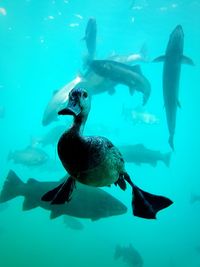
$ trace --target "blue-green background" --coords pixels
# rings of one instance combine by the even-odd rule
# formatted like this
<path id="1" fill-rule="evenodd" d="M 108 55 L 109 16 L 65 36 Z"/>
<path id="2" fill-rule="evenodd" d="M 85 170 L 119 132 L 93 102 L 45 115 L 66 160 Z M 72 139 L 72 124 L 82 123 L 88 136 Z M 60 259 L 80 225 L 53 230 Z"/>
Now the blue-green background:
<path id="1" fill-rule="evenodd" d="M 148 50 L 148 58 L 152 59 L 164 53 L 171 32 L 177 24 L 182 24 L 185 36 L 184 54 L 192 58 L 196 67 L 182 66 L 180 86 L 180 100 L 182 108 L 178 110 L 175 140 L 175 151 L 172 156 L 170 169 L 160 162 L 155 169 L 148 165 L 137 166 L 132 164 L 127 164 L 127 169 L 135 183 L 147 191 L 168 196 L 174 201 L 173 205 L 159 213 L 156 221 L 150 221 L 133 217 L 131 210 L 131 190 L 121 191 L 113 187 L 106 190 L 125 203 L 128 207 L 128 213 L 122 216 L 112 217 L 94 222 L 83 220 L 85 227 L 83 231 L 74 231 L 67 229 L 61 217 L 51 222 L 48 212 L 39 208 L 28 212 L 22 212 L 22 198 L 18 198 L 9 203 L 9 207 L 0 213 L 0 267 L 35 267 L 46 266 L 50 267 L 117 266 L 126 266 L 122 260 L 115 261 L 113 257 L 116 244 L 127 245 L 131 242 L 143 258 L 145 267 L 165 267 L 169 266 L 200 267 L 200 256 L 194 248 L 200 244 L 200 204 L 190 205 L 190 193 L 200 193 L 200 173 L 199 169 L 200 133 L 199 121 L 200 78 L 199 73 L 200 49 L 200 1 L 174 0 L 135 1 L 135 8 L 131 10 L 131 0 L 101 0 L 97 1 L 85 0 L 54 1 L 24 0 L 1 0 L 0 6 L 6 9 L 7 15 L 0 14 L 0 103 L 6 107 L 6 117 L 0 120 L 0 185 L 1 187 L 10 168 L 16 171 L 24 181 L 31 177 L 45 181 L 54 181 L 60 179 L 63 173 L 46 173 L 7 162 L 8 151 L 25 148 L 30 142 L 31 137 L 44 133 L 53 126 L 43 127 L 41 123 L 44 110 L 53 92 L 72 80 L 82 68 L 82 59 L 86 53 L 85 43 L 80 39 L 83 37 L 88 18 L 92 16 L 96 18 L 98 27 L 97 44 L 97 58 L 104 58 L 115 52 L 122 54 L 139 51 L 144 42 Z M 121 115 L 123 105 L 136 106 L 141 102 L 141 97 L 138 93 L 131 97 L 126 86 L 118 86 L 115 95 L 111 96 L 107 94 L 98 95 L 93 98 L 92 109 L 88 121 L 88 127 L 94 123 L 106 125 L 109 131 L 105 134 L 116 144 L 142 143 L 148 147 L 166 152 L 170 150 L 167 142 L 168 136 L 162 94 L 162 64 L 142 63 L 142 70 L 152 84 L 152 94 L 146 108 L 160 118 L 159 125 L 135 125 L 125 122 Z M 48 152 L 55 156 L 54 149 L 47 148 Z M 70 27 L 70 23 L 79 23 L 74 27 Z M 75 14 L 80 14 L 84 19 L 78 18 Z"/>

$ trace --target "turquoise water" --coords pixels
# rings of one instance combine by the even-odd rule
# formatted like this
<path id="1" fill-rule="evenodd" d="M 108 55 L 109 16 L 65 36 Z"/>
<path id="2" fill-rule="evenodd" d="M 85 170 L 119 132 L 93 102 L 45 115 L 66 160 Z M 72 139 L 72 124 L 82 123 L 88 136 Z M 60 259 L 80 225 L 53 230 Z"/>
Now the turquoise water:
<path id="1" fill-rule="evenodd" d="M 2 187 L 9 169 L 13 169 L 24 182 L 33 177 L 41 181 L 57 181 L 66 173 L 62 168 L 56 172 L 15 164 L 7 159 L 9 152 L 25 148 L 29 145 L 32 138 L 43 134 L 56 125 L 65 123 L 65 118 L 46 127 L 42 126 L 42 118 L 44 110 L 53 93 L 72 80 L 82 69 L 82 62 L 86 52 L 85 44 L 82 39 L 88 19 L 92 16 L 96 18 L 98 30 L 96 59 L 106 58 L 114 52 L 121 54 L 137 53 L 145 43 L 147 50 L 147 56 L 150 61 L 160 55 L 164 54 L 170 34 L 177 24 L 181 24 L 185 35 L 184 54 L 192 58 L 195 63 L 194 67 L 183 65 L 180 82 L 180 100 L 182 108 L 178 109 L 175 139 L 175 151 L 172 156 L 169 169 L 160 162 L 155 168 L 149 165 L 135 165 L 128 162 L 125 167 L 137 185 L 149 192 L 166 196 L 174 201 L 173 205 L 159 213 L 156 220 L 152 221 L 134 217 L 131 208 L 131 192 L 130 187 L 124 192 L 114 187 L 104 189 L 123 202 L 128 208 L 128 212 L 124 215 L 107 218 L 93 222 L 89 220 L 80 220 L 84 225 L 83 231 L 76 231 L 66 228 L 62 217 L 50 221 L 48 211 L 39 208 L 24 212 L 22 210 L 22 196 L 10 201 L 8 207 L 0 212 L 0 267 L 78 266 L 127 266 L 122 260 L 114 260 L 114 252 L 117 244 L 126 246 L 131 243 L 143 258 L 145 267 L 171 266 L 196 267 L 200 266 L 200 256 L 195 248 L 200 245 L 199 217 L 200 203 L 190 204 L 191 193 L 200 194 L 199 169 L 200 128 L 199 123 L 199 69 L 200 55 L 199 51 L 200 35 L 198 30 L 200 23 L 200 1 L 159 1 L 137 0 L 132 4 L 130 0 L 72 1 L 40 1 L 28 0 L 11 1 L 1 0 L 0 5 L 0 49 L 1 53 L 0 68 L 0 105 L 4 106 L 6 111 L 4 119 L 0 119 L 0 187 Z M 163 65 L 144 62 L 141 66 L 144 74 L 151 83 L 152 93 L 145 109 L 159 117 L 159 123 L 153 125 L 135 124 L 122 118 L 122 106 L 135 107 L 141 104 L 141 95 L 137 93 L 131 97 L 126 86 L 118 85 L 115 94 L 111 96 L 106 93 L 93 97 L 91 111 L 87 124 L 87 130 L 95 134 L 95 125 L 104 126 L 103 134 L 117 145 L 142 143 L 149 148 L 166 152 L 170 151 L 162 92 L 162 75 Z M 54 147 L 49 146 L 44 149 L 52 159 L 58 158 Z"/>

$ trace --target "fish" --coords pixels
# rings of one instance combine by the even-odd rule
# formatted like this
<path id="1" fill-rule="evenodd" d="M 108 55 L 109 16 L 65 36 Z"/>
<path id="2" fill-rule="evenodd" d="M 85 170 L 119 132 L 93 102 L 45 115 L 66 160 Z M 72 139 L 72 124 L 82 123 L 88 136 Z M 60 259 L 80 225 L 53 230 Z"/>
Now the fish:
<path id="1" fill-rule="evenodd" d="M 145 43 L 141 48 L 139 52 L 137 53 L 132 53 L 125 55 L 119 55 L 114 53 L 114 54 L 108 57 L 109 60 L 111 60 L 125 64 L 131 65 L 133 64 L 137 64 L 141 62 L 146 62 L 148 61 L 147 52 L 147 47 Z"/>
<path id="2" fill-rule="evenodd" d="M 109 95 L 113 95 L 116 92 L 115 87 L 118 83 L 111 80 L 107 78 L 100 76 L 90 69 L 87 69 L 84 74 L 80 74 L 73 80 L 60 89 L 54 92 L 54 93 L 47 105 L 44 112 L 42 120 L 42 125 L 45 126 L 58 121 L 58 116 L 57 114 L 60 109 L 67 103 L 68 99 L 68 92 L 74 87 L 78 87 L 76 86 L 87 88 L 91 95 L 95 95 L 107 92 Z M 131 64 L 135 63 L 136 57 L 134 53 L 130 54 L 121 56 L 120 55 L 114 56 L 112 57 L 115 57 L 116 61 L 120 62 L 120 60 L 121 60 L 126 63 L 131 65 Z"/>
<path id="3" fill-rule="evenodd" d="M 179 86 L 181 70 L 181 64 L 183 63 L 194 66 L 194 62 L 189 58 L 183 55 L 184 41 L 184 35 L 183 30 L 181 25 L 177 25 L 170 35 L 165 54 L 153 60 L 153 62 L 164 62 L 163 73 L 163 91 L 164 103 L 167 121 L 169 136 L 168 142 L 172 150 L 174 150 L 174 137 L 176 125 L 176 121 L 177 107 L 181 107 L 179 96 Z"/>
<path id="4" fill-rule="evenodd" d="M 4 106 L 0 106 L 0 119 L 3 119 L 5 116 L 5 107 Z"/>
<path id="5" fill-rule="evenodd" d="M 118 62 L 117 62 L 110 60 L 93 60 L 90 64 L 91 69 L 99 75 L 101 76 L 117 83 L 123 84 L 129 87 L 130 94 L 133 95 L 134 92 L 137 91 L 141 92 L 143 95 L 143 104 L 144 106 L 147 102 L 149 98 L 151 91 L 151 86 L 149 82 L 146 78 L 142 73 L 139 65 L 131 66 Z"/>
<path id="6" fill-rule="evenodd" d="M 83 40 L 85 40 L 88 52 L 88 56 L 87 60 L 91 60 L 94 59 L 96 50 L 96 42 L 97 28 L 96 19 L 93 17 L 92 17 L 88 20 L 85 32 L 85 36 L 84 36 Z"/>
<path id="7" fill-rule="evenodd" d="M 79 220 L 75 218 L 70 216 L 64 215 L 63 217 L 63 221 L 67 228 L 69 228 L 73 230 L 81 230 L 85 227 L 84 226 Z"/>
<path id="8" fill-rule="evenodd" d="M 46 152 L 39 148 L 29 146 L 22 150 L 17 150 L 13 152 L 10 151 L 7 159 L 10 160 L 14 160 L 12 161 L 16 164 L 20 164 L 24 165 L 28 167 L 34 166 L 38 166 L 43 164 L 47 161 L 49 157 L 46 153 Z"/>
<path id="9" fill-rule="evenodd" d="M 126 121 L 127 120 L 131 120 L 134 124 L 141 123 L 150 125 L 154 124 L 158 124 L 159 122 L 159 121 L 158 117 L 151 113 L 150 113 L 147 111 L 142 107 L 137 107 L 133 109 L 131 108 L 127 108 L 123 106 L 122 114 Z"/>
<path id="10" fill-rule="evenodd" d="M 30 210 L 35 208 L 40 207 L 51 212 L 50 217 L 52 219 L 56 218 L 62 215 L 67 215 L 72 216 L 78 218 L 82 218 L 89 219 L 93 221 L 100 220 L 98 219 L 114 216 L 125 214 L 127 212 L 127 208 L 122 202 L 118 200 L 113 196 L 101 189 L 88 186 L 77 183 L 76 189 L 74 190 L 73 199 L 68 203 L 60 205 L 52 205 L 48 203 L 41 200 L 42 195 L 60 184 L 60 180 L 55 182 L 51 181 L 41 182 L 31 178 L 25 183 L 21 180 L 13 170 L 10 170 L 6 178 L 0 193 L 0 203 L 4 203 L 9 201 L 17 197 L 22 196 L 24 197 L 23 208 L 24 211 Z M 67 177 L 63 178 L 66 179 Z"/>
<path id="11" fill-rule="evenodd" d="M 126 162 L 132 162 L 138 165 L 142 164 L 143 163 L 149 164 L 154 167 L 156 166 L 158 161 L 162 161 L 168 168 L 170 166 L 171 154 L 171 152 L 165 153 L 161 153 L 160 151 L 156 150 L 152 150 L 147 148 L 142 144 L 137 144 L 133 145 L 128 145 L 118 146 L 118 147 L 124 158 Z"/>
<path id="12" fill-rule="evenodd" d="M 134 267 L 142 267 L 143 265 L 143 260 L 141 256 L 137 250 L 130 244 L 129 246 L 125 246 L 123 247 L 119 245 L 116 246 L 115 250 L 114 259 L 116 260 L 120 258 L 122 258 L 124 262 L 126 262 L 129 266 Z"/>
<path id="13" fill-rule="evenodd" d="M 57 91 L 55 91 L 53 95 L 49 101 L 44 111 L 43 117 L 42 120 L 42 125 L 45 126 L 49 125 L 50 123 L 54 121 L 58 121 L 58 117 L 57 114 L 59 110 L 63 108 L 66 104 L 68 100 L 68 95 L 71 90 L 78 84 L 82 81 L 82 77 L 79 75 L 78 74 L 75 78 L 63 87 Z"/>
<path id="14" fill-rule="evenodd" d="M 44 147 L 51 145 L 54 146 L 58 141 L 60 137 L 65 130 L 66 129 L 66 125 L 58 125 L 50 129 L 47 133 L 40 137 L 32 138 L 31 145 L 33 146 L 42 145 L 40 146 Z"/>

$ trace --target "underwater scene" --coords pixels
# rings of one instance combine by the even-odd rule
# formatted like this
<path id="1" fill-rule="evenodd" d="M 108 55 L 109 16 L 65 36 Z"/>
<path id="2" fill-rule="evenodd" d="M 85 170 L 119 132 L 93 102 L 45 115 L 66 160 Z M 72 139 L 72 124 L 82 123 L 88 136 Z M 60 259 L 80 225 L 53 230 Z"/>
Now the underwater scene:
<path id="1" fill-rule="evenodd" d="M 200 267 L 200 159 L 199 155 L 200 147 L 199 105 L 200 63 L 200 0 L 102 0 L 98 1 L 84 0 L 20 0 L 16 1 L 0 0 L 0 7 L 0 164 L 0 267 L 69 267 L 124 267 Z"/>

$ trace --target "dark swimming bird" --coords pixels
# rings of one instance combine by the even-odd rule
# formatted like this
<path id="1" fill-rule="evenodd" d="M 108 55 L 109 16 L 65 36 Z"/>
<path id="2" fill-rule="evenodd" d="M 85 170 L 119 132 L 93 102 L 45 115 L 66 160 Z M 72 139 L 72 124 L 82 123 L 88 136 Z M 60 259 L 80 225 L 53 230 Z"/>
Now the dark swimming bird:
<path id="1" fill-rule="evenodd" d="M 193 61 L 189 58 L 183 55 L 184 39 L 184 35 L 183 30 L 181 25 L 178 25 L 173 31 L 170 36 L 166 50 L 165 55 L 159 57 L 154 60 L 154 62 L 159 62 L 164 61 L 163 76 L 163 92 L 164 102 L 166 114 L 169 133 L 169 139 L 168 141 L 170 146 L 174 151 L 174 138 L 176 123 L 176 119 L 177 107 L 181 107 L 179 99 L 179 84 L 181 69 L 181 64 L 183 63 L 191 65 L 194 65 Z"/>
<path id="2" fill-rule="evenodd" d="M 41 199 L 45 201 L 49 201 L 53 204 L 61 204 L 70 201 L 71 197 L 76 181 L 78 181 L 84 184 L 97 187 L 108 186 L 112 184 L 118 185 L 122 190 L 126 190 L 126 181 L 132 188 L 133 199 L 132 202 L 133 214 L 136 216 L 151 219 L 155 219 L 158 211 L 167 207 L 172 204 L 171 200 L 162 196 L 153 195 L 143 191 L 134 184 L 126 171 L 123 158 L 120 152 L 107 138 L 99 136 L 90 136 L 86 137 L 82 135 L 84 126 L 86 122 L 90 109 L 91 103 L 91 98 L 86 90 L 77 88 L 72 90 L 69 94 L 69 101 L 67 107 L 58 113 L 62 115 L 73 115 L 74 119 L 73 126 L 62 135 L 58 143 L 58 154 L 61 161 L 70 176 L 66 181 L 54 189 L 46 193 Z"/>

